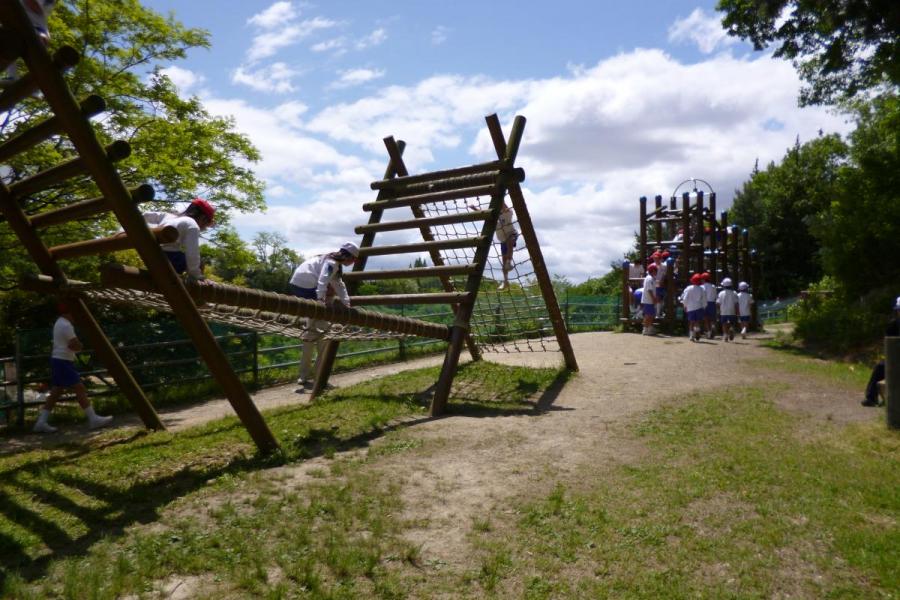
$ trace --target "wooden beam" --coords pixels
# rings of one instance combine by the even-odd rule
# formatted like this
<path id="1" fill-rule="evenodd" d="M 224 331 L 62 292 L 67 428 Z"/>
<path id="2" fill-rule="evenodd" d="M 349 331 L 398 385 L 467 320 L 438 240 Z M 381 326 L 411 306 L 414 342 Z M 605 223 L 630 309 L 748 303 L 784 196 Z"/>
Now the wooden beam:
<path id="1" fill-rule="evenodd" d="M 457 249 L 476 246 L 483 240 L 479 237 L 462 238 L 442 240 L 396 245 L 374 246 L 366 248 L 360 248 L 359 256 L 395 255 L 407 253 L 414 253 L 435 250 Z"/>
<path id="2" fill-rule="evenodd" d="M 345 282 L 353 282 L 365 280 L 374 280 L 408 278 L 417 278 L 470 275 L 473 271 L 477 269 L 476 265 L 471 263 L 460 265 L 446 265 L 435 267 L 428 267 L 409 269 L 366 271 L 354 271 L 350 273 L 346 273 L 342 276 Z"/>
<path id="3" fill-rule="evenodd" d="M 488 210 L 474 210 L 464 213 L 452 214 L 426 218 L 418 218 L 400 221 L 383 222 L 357 226 L 354 232 L 361 234 L 389 231 L 394 231 L 412 229 L 429 228 L 433 226 L 437 226 L 478 221 L 484 220 L 490 216 L 491 212 Z"/>

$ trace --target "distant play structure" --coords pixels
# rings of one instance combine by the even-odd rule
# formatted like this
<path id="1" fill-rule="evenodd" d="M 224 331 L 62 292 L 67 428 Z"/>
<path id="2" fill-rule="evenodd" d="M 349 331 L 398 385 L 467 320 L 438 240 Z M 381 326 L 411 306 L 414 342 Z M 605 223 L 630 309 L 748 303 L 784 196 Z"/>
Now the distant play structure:
<path id="1" fill-rule="evenodd" d="M 390 160 L 383 179 L 371 184 L 378 197 L 362 207 L 369 215 L 368 223 L 355 229 L 362 236 L 358 262 L 343 277 L 353 294 L 363 280 L 437 277 L 444 291 L 433 293 L 350 297 L 353 308 L 229 285 L 189 282 L 178 276 L 159 245 L 173 239 L 173 228 L 148 229 L 138 205 L 154 199 L 151 185 L 127 188 L 113 163 L 130 155 L 130 146 L 120 140 L 103 148 L 88 120 L 106 109 L 104 101 L 95 95 L 77 102 L 62 75 L 81 58 L 73 48 L 63 46 L 51 58 L 18 2 L 0 2 L 0 66 L 22 58 L 28 71 L 0 93 L 0 114 L 40 91 L 54 115 L 0 143 L 0 164 L 59 134 L 78 153 L 73 159 L 10 184 L 0 183 L 0 213 L 41 272 L 21 279 L 22 289 L 66 298 L 77 324 L 119 388 L 148 428 L 165 429 L 159 416 L 90 311 L 87 301 L 143 306 L 173 313 L 261 451 L 273 451 L 278 443 L 208 327 L 206 320 L 225 322 L 263 331 L 302 337 L 311 319 L 333 323 L 320 361 L 313 396 L 326 386 L 341 339 L 417 336 L 449 342 L 431 403 L 432 416 L 444 412 L 464 345 L 476 361 L 484 351 L 560 350 L 567 368 L 577 371 L 577 364 L 519 183 L 524 180 L 524 171 L 514 166 L 526 120 L 516 116 L 507 142 L 496 114 L 485 118 L 498 159 L 457 169 L 410 175 L 403 162 L 404 143 L 389 137 L 383 140 Z M 48 247 L 39 235 L 40 230 L 112 211 L 124 232 L 116 236 Z M 134 248 L 146 268 L 142 269 L 114 264 L 103 266 L 99 284 L 69 280 L 59 261 Z M 90 177 L 101 196 L 34 214 L 25 214 L 26 201 L 72 179 Z M 449 304 L 456 315 L 451 326 L 355 307 L 362 305 Z M 525 246 L 506 263 L 494 238 L 506 198 L 511 203 Z M 428 252 L 432 267 L 365 271 L 368 257 Z M 423 241 L 409 244 L 374 246 L 377 232 L 418 230 Z M 412 218 L 382 222 L 386 210 L 410 208 Z M 494 270 L 502 263 L 505 282 L 512 267 L 512 284 L 499 291 Z"/>
<path id="2" fill-rule="evenodd" d="M 680 325 L 677 315 L 678 298 L 689 283 L 691 274 L 709 272 L 714 285 L 719 285 L 725 277 L 747 282 L 752 290 L 757 289 L 760 276 L 756 259 L 756 251 L 751 248 L 749 230 L 736 224 L 729 224 L 727 211 L 723 211 L 716 219 L 716 194 L 707 182 L 692 177 L 678 185 L 666 204 L 662 195 L 655 195 L 653 207 L 648 207 L 648 197 L 639 198 L 640 222 L 638 250 L 639 259 L 633 262 L 625 261 L 623 265 L 621 322 L 628 324 L 632 321 L 634 306 L 633 291 L 640 288 L 654 252 L 667 253 L 665 274 L 661 283 L 665 293 L 662 316 L 656 318 L 666 330 L 673 331 Z M 752 306 L 751 324 L 758 327 L 757 308 L 755 302 Z M 682 193 L 680 207 L 677 192 L 689 183 L 693 189 Z M 698 188 L 698 182 L 709 189 L 708 199 L 705 191 Z"/>

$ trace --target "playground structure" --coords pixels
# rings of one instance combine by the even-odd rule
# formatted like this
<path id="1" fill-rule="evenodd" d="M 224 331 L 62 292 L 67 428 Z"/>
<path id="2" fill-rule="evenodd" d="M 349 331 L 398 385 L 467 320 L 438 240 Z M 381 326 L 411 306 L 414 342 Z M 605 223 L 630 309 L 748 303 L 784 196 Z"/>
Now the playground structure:
<path id="1" fill-rule="evenodd" d="M 0 67 L 21 57 L 28 71 L 0 93 L 0 114 L 40 91 L 53 116 L 0 143 L 0 163 L 55 136 L 64 135 L 76 155 L 71 160 L 7 185 L 0 181 L 0 214 L 37 266 L 41 274 L 22 278 L 21 288 L 66 298 L 78 326 L 118 387 L 148 428 L 165 429 L 159 416 L 90 311 L 87 301 L 137 305 L 172 312 L 260 450 L 265 453 L 277 449 L 277 442 L 207 325 L 205 319 L 301 337 L 312 319 L 335 324 L 320 360 L 313 397 L 325 389 L 341 339 L 373 339 L 380 336 L 418 336 L 449 342 L 444 361 L 431 403 L 431 416 L 444 412 L 464 344 L 476 361 L 484 350 L 548 350 L 543 340 L 552 334 L 569 370 L 577 370 L 577 364 L 519 183 L 524 180 L 524 171 L 514 166 L 526 119 L 516 116 L 507 142 L 496 114 L 485 117 L 498 159 L 466 167 L 410 176 L 401 158 L 405 144 L 388 136 L 384 141 L 390 160 L 383 179 L 372 184 L 377 200 L 362 206 L 370 215 L 368 223 L 355 229 L 362 237 L 359 260 L 344 277 L 353 295 L 362 280 L 438 277 L 444 290 L 439 293 L 351 297 L 352 309 L 284 295 L 213 283 L 189 283 L 178 276 L 159 246 L 173 237 L 171 229 L 148 229 L 138 205 L 154 199 L 151 185 L 127 188 L 113 163 L 130 155 L 130 145 L 119 140 L 103 148 L 88 120 L 106 109 L 103 99 L 93 95 L 78 103 L 67 86 L 62 72 L 79 62 L 78 52 L 63 46 L 50 57 L 18 2 L 1 2 L 0 7 Z M 503 202 L 508 197 L 516 214 L 528 257 L 517 257 L 516 276 L 518 290 L 500 294 L 484 278 L 485 270 L 493 271 L 494 235 Z M 112 211 L 123 231 L 115 236 L 47 247 L 39 235 L 40 230 Z M 100 284 L 69 279 L 59 261 L 105 253 L 134 248 L 146 269 L 110 264 L 102 267 Z M 51 188 L 88 176 L 100 191 L 100 196 L 31 215 L 25 212 L 29 200 Z M 356 308 L 358 305 L 449 304 L 456 315 L 452 326 Z M 428 252 L 433 267 L 365 271 L 368 257 Z M 423 241 L 409 244 L 374 246 L 377 232 L 418 230 Z M 381 221 L 385 211 L 409 207 L 413 219 Z"/>
<path id="2" fill-rule="evenodd" d="M 661 324 L 668 332 L 676 329 L 677 299 L 689 282 L 692 273 L 710 272 L 713 284 L 718 286 L 725 277 L 732 278 L 736 287 L 739 280 L 748 282 L 752 290 L 757 289 L 760 275 L 755 250 L 751 248 L 749 231 L 729 222 L 727 211 L 722 211 L 716 220 L 716 193 L 711 191 L 707 200 L 704 190 L 682 193 L 680 209 L 677 195 L 672 195 L 666 205 L 662 195 L 655 195 L 653 209 L 648 209 L 648 197 L 640 197 L 639 261 L 623 261 L 622 300 L 621 321 L 626 324 L 631 322 L 634 289 L 642 285 L 646 267 L 652 261 L 651 256 L 655 251 L 669 251 L 664 284 L 666 290 Z M 757 306 L 755 302 L 752 306 L 751 328 L 758 328 Z"/>

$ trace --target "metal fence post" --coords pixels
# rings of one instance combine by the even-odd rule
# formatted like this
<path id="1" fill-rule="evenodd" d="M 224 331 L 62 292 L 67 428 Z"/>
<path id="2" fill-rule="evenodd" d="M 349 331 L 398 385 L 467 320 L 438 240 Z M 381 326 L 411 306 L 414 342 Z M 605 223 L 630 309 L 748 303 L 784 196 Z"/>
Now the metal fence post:
<path id="1" fill-rule="evenodd" d="M 253 349 L 252 358 L 252 379 L 254 388 L 259 388 L 259 334 L 254 330 L 251 337 Z"/>
<path id="2" fill-rule="evenodd" d="M 16 330 L 15 355 L 17 398 L 17 423 L 20 428 L 24 426 L 25 403 L 24 396 L 24 372 L 22 366 L 22 357 L 20 332 Z"/>

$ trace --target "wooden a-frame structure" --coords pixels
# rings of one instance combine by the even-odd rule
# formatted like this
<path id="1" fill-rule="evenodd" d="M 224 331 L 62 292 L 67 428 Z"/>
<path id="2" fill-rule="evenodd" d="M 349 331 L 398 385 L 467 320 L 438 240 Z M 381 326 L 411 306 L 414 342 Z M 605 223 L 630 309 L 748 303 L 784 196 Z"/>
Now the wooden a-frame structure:
<path id="1" fill-rule="evenodd" d="M 80 60 L 77 51 L 64 46 L 51 57 L 38 39 L 20 4 L 14 0 L 0 0 L 0 66 L 22 57 L 29 72 L 0 93 L 0 113 L 8 110 L 40 89 L 54 116 L 0 143 L 0 163 L 56 135 L 66 135 L 79 156 L 7 186 L 0 182 L 0 213 L 43 274 L 22 280 L 25 289 L 67 297 L 77 325 L 148 429 L 164 429 L 161 420 L 85 303 L 85 285 L 69 279 L 58 261 L 133 247 L 146 265 L 146 271 L 113 266 L 102 271 L 104 286 L 157 294 L 175 315 L 261 452 L 277 449 L 277 442 L 204 320 L 194 300 L 357 325 L 450 342 L 431 406 L 431 415 L 441 415 L 446 405 L 462 348 L 466 343 L 476 360 L 480 354 L 468 330 L 504 197 L 509 195 L 567 369 L 577 370 L 577 364 L 520 187 L 524 172 L 514 166 L 526 119 L 517 116 L 508 143 L 494 114 L 485 119 L 499 159 L 467 167 L 410 176 L 402 160 L 403 143 L 384 139 L 390 160 L 383 180 L 371 184 L 379 192 L 376 201 L 363 206 L 370 214 L 369 223 L 356 229 L 363 236 L 359 262 L 343 277 L 353 288 L 360 280 L 405 277 L 440 277 L 445 293 L 396 296 L 354 296 L 353 305 L 447 303 L 454 307 L 455 319 L 451 327 L 366 310 L 330 308 L 309 300 L 232 286 L 188 284 L 178 276 L 158 245 L 171 239 L 173 230 L 149 230 L 137 205 L 153 198 L 152 186 L 126 187 L 113 163 L 129 155 L 129 144 L 120 141 L 103 148 L 88 120 L 105 109 L 104 101 L 95 95 L 78 103 L 67 86 L 62 73 Z M 115 215 L 124 233 L 110 238 L 47 247 L 39 234 L 42 229 L 110 211 Z M 22 206 L 23 199 L 77 176 L 91 176 L 102 196 L 37 214 L 27 215 Z M 368 256 L 429 251 L 434 267 L 393 271 L 364 271 Z M 421 207 L 429 203 L 487 195 L 491 198 L 489 209 L 426 218 Z M 459 240 L 434 240 L 430 226 L 483 221 L 480 236 Z M 375 247 L 373 243 L 377 232 L 419 228 L 423 243 Z M 339 343 L 331 340 L 321 358 L 314 395 L 321 393 L 331 372 Z M 464 265 L 444 265 L 441 249 L 475 247 L 474 262 Z M 382 222 L 384 210 L 409 206 L 413 220 Z M 456 291 L 451 277 L 466 276 L 464 289 Z"/>

